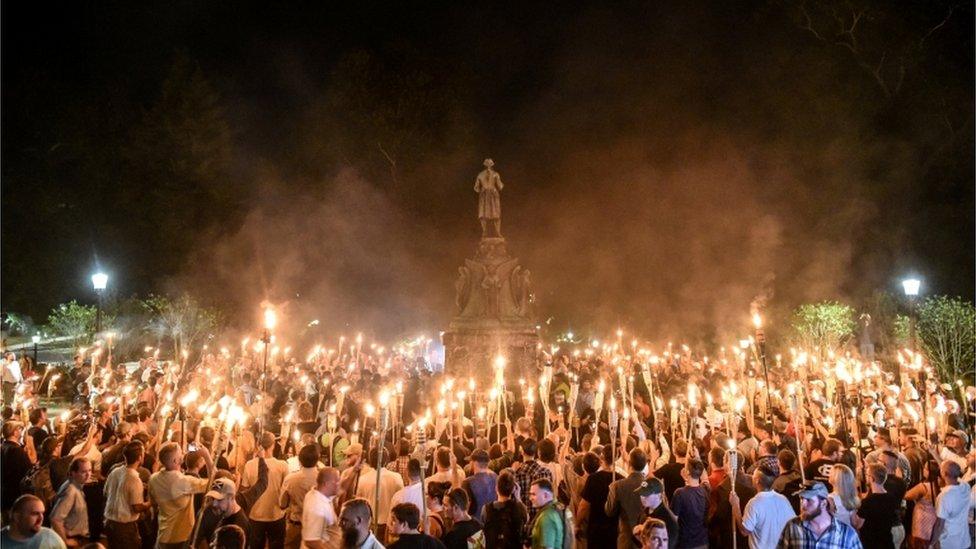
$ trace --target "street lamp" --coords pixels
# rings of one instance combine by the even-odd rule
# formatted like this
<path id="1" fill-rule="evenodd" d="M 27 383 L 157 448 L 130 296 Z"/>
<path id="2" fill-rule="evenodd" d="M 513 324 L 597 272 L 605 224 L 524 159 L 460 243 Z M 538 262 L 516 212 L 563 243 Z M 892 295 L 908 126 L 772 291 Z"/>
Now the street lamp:
<path id="1" fill-rule="evenodd" d="M 40 334 L 36 334 L 32 336 L 33 348 L 33 360 L 34 368 L 36 368 L 38 364 L 38 345 L 41 339 Z"/>
<path id="2" fill-rule="evenodd" d="M 105 288 L 106 290 L 108 279 L 108 275 L 102 272 L 97 273 L 92 275 L 91 280 L 98 299 L 97 305 L 96 322 L 96 332 L 101 332 L 101 317 L 102 301 Z"/>
<path id="3" fill-rule="evenodd" d="M 913 355 L 916 351 L 916 303 L 920 288 L 921 280 L 914 278 L 908 278 L 902 281 L 904 292 L 909 301 L 910 309 L 910 342 Z"/>

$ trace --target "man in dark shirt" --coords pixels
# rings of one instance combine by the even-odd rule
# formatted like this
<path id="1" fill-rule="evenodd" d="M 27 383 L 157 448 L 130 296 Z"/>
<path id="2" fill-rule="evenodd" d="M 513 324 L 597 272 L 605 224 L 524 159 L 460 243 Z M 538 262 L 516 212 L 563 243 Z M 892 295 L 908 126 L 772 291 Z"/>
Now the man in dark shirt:
<path id="1" fill-rule="evenodd" d="M 642 505 L 636 491 L 644 480 L 643 470 L 647 467 L 647 456 L 643 451 L 635 447 L 628 456 L 628 463 L 629 475 L 622 479 L 614 481 L 610 486 L 607 501 L 604 507 L 608 517 L 618 519 L 616 549 L 630 549 L 635 547 L 633 539 L 633 529 L 643 521 Z"/>
<path id="2" fill-rule="evenodd" d="M 0 492 L 0 507 L 5 514 L 11 509 L 15 500 L 22 494 L 21 487 L 21 481 L 28 473 L 32 467 L 32 462 L 20 442 L 24 429 L 23 423 L 13 420 L 9 420 L 3 423 L 2 430 L 3 441 L 0 445 L 0 472 L 3 488 Z"/>
<path id="3" fill-rule="evenodd" d="M 476 517 L 481 517 L 481 511 L 485 504 L 495 501 L 495 487 L 497 475 L 488 468 L 489 458 L 487 451 L 483 450 L 475 450 L 471 456 L 471 462 L 473 474 L 465 479 L 461 486 L 468 494 L 470 503 L 469 514 Z"/>
<path id="4" fill-rule="evenodd" d="M 452 519 L 452 528 L 443 536 L 442 540 L 447 549 L 467 549 L 468 538 L 482 530 L 482 524 L 468 514 L 469 503 L 467 492 L 461 488 L 453 488 L 445 497 L 444 505 L 446 514 Z"/>
<path id="5" fill-rule="evenodd" d="M 829 484 L 829 477 L 834 465 L 839 462 L 843 453 L 843 445 L 840 440 L 833 438 L 829 438 L 822 444 L 822 457 L 808 464 L 804 470 L 806 480 L 822 482 L 827 488 L 829 492 L 833 487 Z"/>
<path id="6" fill-rule="evenodd" d="M 898 522 L 897 512 L 902 501 L 885 491 L 884 485 L 887 477 L 886 469 L 878 463 L 868 467 L 867 476 L 870 483 L 870 492 L 861 502 L 856 514 L 852 515 L 852 523 L 858 530 L 861 541 L 865 549 L 885 549 L 893 547 L 892 527 Z"/>
<path id="7" fill-rule="evenodd" d="M 673 549 L 677 546 L 678 527 L 677 518 L 671 511 L 663 500 L 663 492 L 664 486 L 660 479 L 654 478 L 647 478 L 640 486 L 637 490 L 646 513 L 646 517 L 653 518 L 660 520 L 665 524 L 668 534 L 669 543 L 668 544 L 669 549 Z"/>
<path id="8" fill-rule="evenodd" d="M 699 460 L 695 459 L 688 462 L 683 472 L 686 485 L 676 491 L 672 500 L 672 509 L 678 518 L 679 530 L 679 537 L 676 547 L 682 549 L 704 547 L 708 546 L 708 532 L 706 522 L 708 506 L 708 490 L 701 485 L 701 477 L 706 466 Z"/>
<path id="9" fill-rule="evenodd" d="M 46 429 L 47 419 L 46 407 L 32 408 L 29 414 L 29 419 L 31 426 L 26 433 L 32 437 L 34 446 L 37 449 L 41 448 L 42 443 L 50 434 Z"/>
<path id="10" fill-rule="evenodd" d="M 604 507 L 606 503 L 611 483 L 620 478 L 613 470 L 611 449 L 609 445 L 602 448 L 600 460 L 600 470 L 588 476 L 582 491 L 578 517 L 581 523 L 586 525 L 585 535 L 588 543 L 594 547 L 607 540 L 617 539 L 617 521 L 607 516 Z"/>
<path id="11" fill-rule="evenodd" d="M 413 503 L 401 503 L 391 508 L 391 517 L 390 532 L 398 537 L 397 541 L 390 545 L 388 549 L 445 549 L 445 545 L 439 540 L 427 534 L 418 532 L 420 521 L 420 511 Z"/>
<path id="12" fill-rule="evenodd" d="M 249 540 L 251 536 L 250 523 L 246 511 L 239 505 L 236 499 L 237 490 L 236 485 L 230 478 L 219 478 L 212 483 L 210 491 L 206 493 L 206 497 L 213 499 L 212 507 L 217 513 L 219 520 L 215 529 L 232 524 L 240 527 Z"/>
<path id="13" fill-rule="evenodd" d="M 654 471 L 654 476 L 662 480 L 664 484 L 665 492 L 668 502 L 672 499 L 675 491 L 686 484 L 682 475 L 682 471 L 685 466 L 689 447 L 687 441 L 683 440 L 679 440 L 675 443 L 673 451 L 676 460 L 666 464 Z"/>
<path id="14" fill-rule="evenodd" d="M 504 470 L 498 476 L 496 487 L 497 500 L 484 506 L 481 516 L 486 545 L 494 549 L 522 549 L 523 532 L 528 519 L 528 512 L 524 505 L 517 499 L 513 495 L 516 485 L 514 476 L 510 470 Z"/>

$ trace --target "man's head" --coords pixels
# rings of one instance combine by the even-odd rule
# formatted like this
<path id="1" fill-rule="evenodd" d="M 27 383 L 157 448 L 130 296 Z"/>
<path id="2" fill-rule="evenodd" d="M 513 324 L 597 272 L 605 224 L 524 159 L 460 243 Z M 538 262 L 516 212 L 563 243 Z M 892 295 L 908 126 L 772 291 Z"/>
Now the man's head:
<path id="1" fill-rule="evenodd" d="M 355 443 L 349 445 L 343 452 L 346 457 L 347 461 L 347 465 L 352 466 L 357 464 L 361 460 L 363 452 L 363 446 L 359 443 Z"/>
<path id="2" fill-rule="evenodd" d="M 23 431 L 24 425 L 19 421 L 13 420 L 4 421 L 2 428 L 2 435 L 3 439 L 15 440 L 19 440 Z"/>
<path id="3" fill-rule="evenodd" d="M 391 527 L 392 533 L 398 535 L 418 530 L 420 522 L 420 510 L 412 503 L 401 503 L 391 508 L 392 522 Z"/>
<path id="4" fill-rule="evenodd" d="M 212 499 L 212 506 L 220 516 L 224 517 L 232 514 L 235 510 L 235 500 L 237 488 L 235 483 L 230 478 L 219 478 L 214 480 L 206 496 Z"/>
<path id="5" fill-rule="evenodd" d="M 116 425 L 114 433 L 116 437 L 117 442 L 127 442 L 131 440 L 132 428 L 132 424 L 124 421 L 123 421 Z"/>
<path id="6" fill-rule="evenodd" d="M 452 488 L 445 496 L 443 503 L 448 516 L 455 520 L 459 520 L 467 511 L 470 502 L 467 492 L 461 488 Z"/>
<path id="7" fill-rule="evenodd" d="M 964 430 L 958 429 L 960 430 L 950 431 L 946 436 L 945 444 L 958 453 L 964 453 L 969 443 L 969 436 Z"/>
<path id="8" fill-rule="evenodd" d="M 276 440 L 275 436 L 272 432 L 264 431 L 261 436 L 259 442 L 261 447 L 265 452 L 265 456 L 270 456 L 275 446 Z"/>
<path id="9" fill-rule="evenodd" d="M 556 459 L 556 448 L 555 444 L 551 439 L 545 438 L 539 442 L 538 449 L 538 456 L 540 460 L 545 463 L 553 463 Z"/>
<path id="10" fill-rule="evenodd" d="M 647 465 L 648 460 L 647 455 L 644 451 L 638 448 L 635 448 L 630 451 L 628 458 L 628 464 L 632 473 L 639 472 L 643 472 Z"/>
<path id="11" fill-rule="evenodd" d="M 688 456 L 689 446 L 688 441 L 684 439 L 679 439 L 674 446 L 674 452 L 676 457 L 683 459 Z"/>
<path id="12" fill-rule="evenodd" d="M 343 539 L 343 545 L 347 547 L 358 546 L 361 539 L 365 539 L 369 535 L 372 512 L 370 505 L 366 499 L 362 498 L 355 498 L 345 502 L 341 509 L 339 519 L 339 525 L 342 531 Z"/>
<path id="13" fill-rule="evenodd" d="M 475 450 L 471 455 L 471 460 L 472 466 L 475 472 L 485 472 L 488 470 L 489 458 L 488 453 L 484 450 Z"/>
<path id="14" fill-rule="evenodd" d="M 210 546 L 213 549 L 244 549 L 246 546 L 246 534 L 240 526 L 233 524 L 228 524 L 217 529 L 214 534 L 214 539 Z"/>
<path id="15" fill-rule="evenodd" d="M 822 444 L 822 454 L 824 458 L 835 461 L 841 458 L 843 449 L 843 445 L 840 440 L 833 438 L 829 438 Z"/>
<path id="16" fill-rule="evenodd" d="M 686 477 L 686 479 L 696 480 L 700 480 L 701 476 L 705 469 L 704 463 L 696 459 L 691 459 L 682 470 L 682 475 Z"/>
<path id="17" fill-rule="evenodd" d="M 550 481 L 546 479 L 540 479 L 535 481 L 531 484 L 529 496 L 533 508 L 540 508 L 551 502 L 554 498 L 552 485 Z"/>
<path id="18" fill-rule="evenodd" d="M 892 450 L 885 450 L 881 452 L 880 461 L 884 466 L 888 474 L 895 474 L 898 466 L 898 456 Z"/>
<path id="19" fill-rule="evenodd" d="M 511 497 L 514 492 L 516 485 L 516 480 L 511 470 L 507 469 L 498 474 L 496 481 L 496 491 L 499 496 L 504 497 Z"/>
<path id="20" fill-rule="evenodd" d="M 179 444 L 174 442 L 167 442 L 161 447 L 158 454 L 158 460 L 168 471 L 178 470 L 180 467 L 183 459 L 182 450 Z"/>
<path id="21" fill-rule="evenodd" d="M 764 492 L 771 489 L 777 475 L 775 471 L 767 464 L 763 463 L 756 468 L 752 476 L 753 485 L 757 491 Z"/>
<path id="22" fill-rule="evenodd" d="M 804 488 L 793 494 L 800 497 L 800 508 L 802 521 L 811 521 L 821 517 L 824 513 L 828 513 L 827 505 L 829 495 L 825 485 L 820 482 L 808 482 Z"/>
<path id="23" fill-rule="evenodd" d="M 649 478 L 644 480 L 641 484 L 635 491 L 640 497 L 642 505 L 646 508 L 652 510 L 657 508 L 662 503 L 663 484 L 658 478 Z"/>
<path id="24" fill-rule="evenodd" d="M 38 497 L 31 495 L 22 495 L 16 499 L 11 509 L 10 522 L 11 529 L 16 530 L 21 536 L 34 536 L 40 532 L 44 518 L 45 505 Z"/>
<path id="25" fill-rule="evenodd" d="M 32 426 L 41 426 L 45 424 L 47 420 L 46 408 L 41 407 L 31 409 L 29 416 L 29 421 Z"/>
<path id="26" fill-rule="evenodd" d="M 666 549 L 669 545 L 669 536 L 665 523 L 659 519 L 653 518 L 647 518 L 640 527 L 640 538 L 643 549 Z"/>
<path id="27" fill-rule="evenodd" d="M 435 457 L 436 465 L 439 470 L 444 471 L 450 470 L 450 459 L 451 455 L 450 453 L 450 449 L 446 447 L 439 447 L 435 453 Z"/>
<path id="28" fill-rule="evenodd" d="M 777 461 L 779 466 L 779 470 L 784 474 L 794 470 L 796 463 L 796 455 L 790 449 L 783 449 L 777 455 Z"/>
<path id="29" fill-rule="evenodd" d="M 940 466 L 940 473 L 946 484 L 953 485 L 957 483 L 962 474 L 962 470 L 958 463 L 946 459 Z"/>
<path id="30" fill-rule="evenodd" d="M 91 477 L 92 469 L 92 463 L 87 457 L 77 457 L 72 460 L 69 469 L 69 474 L 71 478 L 71 481 L 77 485 L 85 485 Z"/>
<path id="31" fill-rule="evenodd" d="M 122 452 L 127 466 L 139 465 L 143 462 L 145 452 L 143 443 L 139 441 L 134 441 L 127 443 Z"/>
<path id="32" fill-rule="evenodd" d="M 884 465 L 876 463 L 875 464 L 869 465 L 867 469 L 867 478 L 872 484 L 883 485 L 887 478 L 888 473 Z"/>
<path id="33" fill-rule="evenodd" d="M 313 468 L 317 466 L 320 458 L 320 451 L 317 444 L 314 443 L 303 446 L 299 452 L 298 459 L 302 468 Z"/>
<path id="34" fill-rule="evenodd" d="M 534 459 L 536 455 L 538 447 L 537 443 L 534 439 L 530 438 L 526 438 L 521 445 L 521 450 L 524 457 L 528 459 Z"/>
<path id="35" fill-rule="evenodd" d="M 318 471 L 316 482 L 316 488 L 324 495 L 331 497 L 337 495 L 339 491 L 340 477 L 338 470 L 332 467 L 326 467 Z"/>
<path id="36" fill-rule="evenodd" d="M 777 453 L 777 446 L 775 442 L 771 439 L 767 439 L 762 441 L 759 445 L 758 451 L 760 456 L 775 456 Z"/>

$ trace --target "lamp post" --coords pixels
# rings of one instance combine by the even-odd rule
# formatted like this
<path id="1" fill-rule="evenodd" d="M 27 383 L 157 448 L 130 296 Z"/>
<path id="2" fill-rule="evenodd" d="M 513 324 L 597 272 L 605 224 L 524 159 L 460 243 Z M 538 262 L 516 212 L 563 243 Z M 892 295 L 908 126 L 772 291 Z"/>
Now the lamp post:
<path id="1" fill-rule="evenodd" d="M 913 354 L 916 352 L 916 305 L 921 283 L 920 279 L 909 278 L 902 281 L 902 285 L 910 306 L 910 343 Z"/>
<path id="2" fill-rule="evenodd" d="M 33 360 L 34 368 L 37 368 L 38 362 L 38 345 L 41 338 L 40 334 L 36 334 L 32 336 L 33 348 Z"/>
<path id="3" fill-rule="evenodd" d="M 94 290 L 97 296 L 96 328 L 96 332 L 101 332 L 101 320 L 103 295 L 107 285 L 108 279 L 108 275 L 102 272 L 97 273 L 92 275 L 91 278 Z"/>

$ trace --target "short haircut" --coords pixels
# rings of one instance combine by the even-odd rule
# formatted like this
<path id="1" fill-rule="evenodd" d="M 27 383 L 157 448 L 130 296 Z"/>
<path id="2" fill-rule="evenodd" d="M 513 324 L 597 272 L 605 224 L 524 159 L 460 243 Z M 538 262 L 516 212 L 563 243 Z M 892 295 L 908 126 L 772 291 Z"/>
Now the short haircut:
<path id="1" fill-rule="evenodd" d="M 601 460 L 608 465 L 612 465 L 614 460 L 614 450 L 612 445 L 609 444 L 602 446 L 600 451 L 601 455 Z"/>
<path id="2" fill-rule="evenodd" d="M 551 440 L 547 438 L 540 441 L 538 447 L 538 455 L 540 460 L 547 463 L 555 461 L 556 457 L 556 444 Z"/>
<path id="3" fill-rule="evenodd" d="M 363 519 L 368 523 L 372 517 L 372 509 L 370 503 L 364 498 L 353 498 L 353 499 L 346 501 L 342 506 L 340 513 L 351 513 Z"/>
<path id="4" fill-rule="evenodd" d="M 763 455 L 775 455 L 777 450 L 777 444 L 771 439 L 767 439 L 762 441 L 761 441 L 759 446 L 763 453 Z"/>
<path id="5" fill-rule="evenodd" d="M 636 448 L 631 450 L 629 456 L 629 464 L 632 470 L 637 471 L 642 471 L 647 465 L 648 459 L 646 454 L 642 449 Z"/>
<path id="6" fill-rule="evenodd" d="M 69 473 L 74 473 L 79 471 L 81 467 L 84 463 L 90 463 L 90 460 L 86 457 L 75 457 L 71 462 L 69 468 Z"/>
<path id="7" fill-rule="evenodd" d="M 396 505 L 391 509 L 391 513 L 395 521 L 406 524 L 408 528 L 412 530 L 417 529 L 420 523 L 420 510 L 412 503 L 407 502 Z"/>
<path id="8" fill-rule="evenodd" d="M 874 483 L 882 484 L 886 481 L 888 473 L 886 468 L 880 464 L 876 463 L 868 466 L 867 473 L 869 480 Z"/>
<path id="9" fill-rule="evenodd" d="M 582 462 L 583 470 L 588 474 L 592 474 L 596 473 L 599 469 L 600 465 L 600 459 L 594 452 L 588 452 L 582 456 Z"/>
<path id="10" fill-rule="evenodd" d="M 679 439 L 674 445 L 674 452 L 677 457 L 683 458 L 687 456 L 689 449 L 689 445 L 687 440 L 683 439 Z"/>
<path id="11" fill-rule="evenodd" d="M 435 455 L 435 459 L 438 466 L 445 468 L 450 468 L 450 449 L 442 446 L 438 448 Z"/>
<path id="12" fill-rule="evenodd" d="M 415 458 L 411 458 L 408 462 L 407 467 L 408 475 L 410 479 L 419 479 L 421 474 L 421 466 L 419 460 Z"/>
<path id="13" fill-rule="evenodd" d="M 447 497 L 450 504 L 459 509 L 467 510 L 470 502 L 467 492 L 462 488 L 455 488 L 448 492 Z"/>
<path id="14" fill-rule="evenodd" d="M 756 468 L 755 473 L 758 483 L 762 490 L 766 491 L 772 488 L 772 486 L 777 476 L 776 472 L 768 464 L 764 463 Z"/>
<path id="15" fill-rule="evenodd" d="M 427 493 L 430 498 L 441 500 L 451 487 L 451 481 L 445 482 L 429 482 L 427 485 Z"/>
<path id="16" fill-rule="evenodd" d="M 274 434 L 268 431 L 264 431 L 261 436 L 260 441 L 260 445 L 263 449 L 267 450 L 271 450 L 275 445 L 276 440 Z"/>
<path id="17" fill-rule="evenodd" d="M 792 471 L 796 465 L 797 456 L 789 449 L 782 449 L 777 455 L 777 459 L 781 467 L 782 472 Z"/>
<path id="18" fill-rule="evenodd" d="M 299 462 L 302 467 L 307 468 L 315 467 L 319 461 L 320 455 L 318 444 L 310 444 L 301 448 L 299 452 L 298 459 Z"/>
<path id="19" fill-rule="evenodd" d="M 526 438 L 521 445 L 522 454 L 529 457 L 535 457 L 537 452 L 538 446 L 537 442 L 532 438 Z"/>
<path id="20" fill-rule="evenodd" d="M 833 438 L 829 438 L 822 444 L 822 454 L 826 456 L 830 456 L 839 451 L 840 451 L 843 445 L 839 439 Z"/>
<path id="21" fill-rule="evenodd" d="M 338 470 L 332 467 L 324 467 L 318 471 L 316 479 L 316 485 L 320 486 L 324 484 L 326 480 L 333 476 L 337 478 L 340 476 Z"/>
<path id="22" fill-rule="evenodd" d="M 389 461 L 389 452 L 384 448 L 374 448 L 376 447 L 370 449 L 368 459 L 368 463 L 375 465 L 379 461 L 381 467 Z"/>
<path id="23" fill-rule="evenodd" d="M 714 447 L 710 449 L 708 458 L 710 463 L 716 466 L 721 467 L 725 459 L 725 455 L 726 451 L 722 448 L 718 447 Z"/>
<path id="24" fill-rule="evenodd" d="M 2 437 L 5 439 L 10 437 L 14 435 L 18 429 L 22 429 L 24 425 L 20 422 L 15 420 L 9 420 L 4 422 L 2 428 Z"/>
<path id="25" fill-rule="evenodd" d="M 29 413 L 29 422 L 33 425 L 37 424 L 42 419 L 43 413 L 47 410 L 44 408 L 32 408 Z"/>
<path id="26" fill-rule="evenodd" d="M 246 534 L 242 528 L 235 524 L 229 524 L 219 527 L 214 534 L 214 546 L 223 549 L 244 549 L 247 543 Z"/>
<path id="27" fill-rule="evenodd" d="M 498 494 L 507 497 L 511 497 L 514 491 L 516 485 L 516 481 L 514 475 L 511 470 L 505 468 L 498 476 L 496 480 L 496 490 Z"/>
<path id="28" fill-rule="evenodd" d="M 705 469 L 705 466 L 703 462 L 697 459 L 692 459 L 687 462 L 686 468 L 691 478 L 696 479 L 700 479 L 701 476 Z"/>
<path id="29" fill-rule="evenodd" d="M 176 453 L 180 450 L 179 444 L 175 442 L 170 442 L 163 444 L 158 453 L 158 458 L 159 462 L 164 464 Z"/>
<path id="30" fill-rule="evenodd" d="M 25 494 L 20 496 L 15 500 L 11 509 L 11 513 L 21 513 L 27 505 L 36 501 L 40 503 L 44 506 L 44 502 L 36 496 L 29 494 Z"/>
<path id="31" fill-rule="evenodd" d="M 532 485 L 537 486 L 539 489 L 547 491 L 551 494 L 553 493 L 553 488 L 552 484 L 549 480 L 544 478 L 540 478 L 531 483 Z"/>
<path id="32" fill-rule="evenodd" d="M 942 463 L 942 467 L 945 467 L 945 472 L 948 477 L 952 479 L 959 479 L 962 475 L 962 469 L 957 462 L 947 460 Z"/>
<path id="33" fill-rule="evenodd" d="M 144 456 L 144 446 L 142 442 L 138 441 L 131 441 L 124 446 L 122 453 L 127 465 L 131 465 L 136 463 Z"/>

